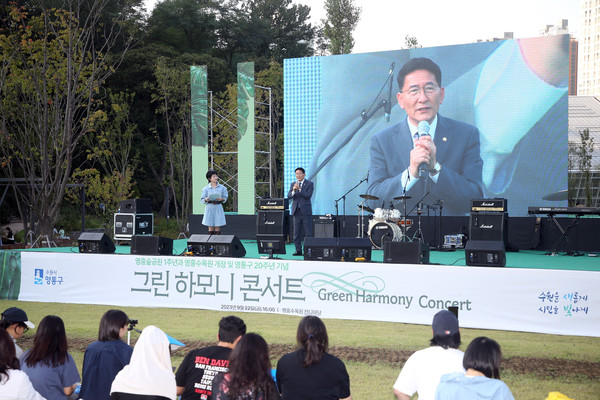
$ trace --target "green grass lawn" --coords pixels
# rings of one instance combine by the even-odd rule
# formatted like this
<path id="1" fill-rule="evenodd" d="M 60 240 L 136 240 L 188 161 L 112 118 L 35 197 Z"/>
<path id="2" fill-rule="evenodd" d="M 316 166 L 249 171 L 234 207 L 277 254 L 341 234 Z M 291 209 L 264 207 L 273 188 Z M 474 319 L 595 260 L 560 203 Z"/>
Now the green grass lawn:
<path id="1" fill-rule="evenodd" d="M 551 335 L 517 332 L 470 329 L 462 329 L 463 351 L 472 339 L 478 336 L 489 336 L 501 344 L 506 361 L 501 376 L 518 400 L 544 400 L 550 391 L 559 391 L 574 399 L 600 399 L 600 338 Z M 394 358 L 394 354 L 406 355 L 413 351 L 426 347 L 431 337 L 430 326 L 380 322 L 327 319 L 325 322 L 329 333 L 331 352 L 339 356 L 345 361 L 350 375 L 352 398 L 362 400 L 393 399 L 392 386 L 403 364 L 403 360 Z M 156 325 L 172 336 L 195 347 L 200 342 L 216 342 L 217 326 L 221 317 L 230 314 L 216 311 L 161 308 L 134 308 L 53 303 L 21 302 L 1 300 L 0 311 L 12 306 L 23 308 L 32 322 L 36 324 L 47 314 L 57 315 L 64 319 L 72 353 L 80 370 L 86 343 L 95 340 L 101 315 L 109 308 L 119 308 L 126 312 L 130 318 L 139 320 L 139 329 L 149 325 Z M 273 348 L 286 349 L 295 346 L 295 333 L 300 317 L 270 314 L 235 313 L 247 323 L 248 331 L 260 333 Z M 189 348 L 174 352 L 173 365 L 177 367 Z M 36 330 L 27 333 L 22 347 L 27 349 Z M 279 355 L 274 353 L 272 362 L 276 364 Z M 138 334 L 134 332 L 131 337 L 137 340 Z"/>

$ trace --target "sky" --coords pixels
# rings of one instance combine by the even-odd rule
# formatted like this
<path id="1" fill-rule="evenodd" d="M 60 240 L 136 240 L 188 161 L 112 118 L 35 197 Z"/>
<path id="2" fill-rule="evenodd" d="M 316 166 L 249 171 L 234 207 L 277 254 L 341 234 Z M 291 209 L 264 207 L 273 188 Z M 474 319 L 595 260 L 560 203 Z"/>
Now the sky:
<path id="1" fill-rule="evenodd" d="M 513 32 L 515 38 L 534 37 L 547 25 L 557 25 L 561 19 L 569 19 L 569 32 L 576 37 L 579 24 L 579 9 L 581 0 L 432 0 L 425 1 L 385 0 L 354 0 L 354 4 L 362 9 L 360 20 L 353 34 L 355 41 L 353 53 L 361 53 L 402 49 L 406 35 L 415 36 L 422 47 L 428 47 L 469 43 L 503 36 L 505 32 Z M 326 17 L 324 6 L 325 0 L 293 0 L 294 3 L 304 4 L 311 7 L 311 23 L 316 25 Z M 146 0 L 148 12 L 159 0 Z"/>

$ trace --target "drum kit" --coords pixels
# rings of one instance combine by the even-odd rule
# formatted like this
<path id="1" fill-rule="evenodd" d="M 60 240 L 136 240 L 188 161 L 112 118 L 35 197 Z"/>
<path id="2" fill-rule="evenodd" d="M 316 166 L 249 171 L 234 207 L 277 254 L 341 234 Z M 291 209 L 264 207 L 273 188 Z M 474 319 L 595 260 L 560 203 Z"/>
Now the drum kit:
<path id="1" fill-rule="evenodd" d="M 375 248 L 382 249 L 386 241 L 400 241 L 408 239 L 406 232 L 412 225 L 414 220 L 406 218 L 406 200 L 410 199 L 410 196 L 398 196 L 393 199 L 397 201 L 403 200 L 404 204 L 404 217 L 399 209 L 395 209 L 390 202 L 390 208 L 386 208 L 384 203 L 381 208 L 373 209 L 367 206 L 362 201 L 358 206 L 360 212 L 359 217 L 359 236 L 363 238 L 364 230 L 364 212 L 370 213 L 368 224 L 367 234 L 372 244 Z M 360 197 L 367 201 L 370 200 L 376 201 L 380 199 L 375 196 L 367 194 L 361 194 Z"/>

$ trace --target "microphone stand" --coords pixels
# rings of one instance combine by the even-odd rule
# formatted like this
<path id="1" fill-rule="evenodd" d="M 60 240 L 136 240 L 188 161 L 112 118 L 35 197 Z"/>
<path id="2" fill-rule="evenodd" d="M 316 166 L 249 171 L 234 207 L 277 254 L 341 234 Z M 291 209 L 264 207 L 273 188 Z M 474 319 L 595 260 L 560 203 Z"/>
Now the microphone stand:
<path id="1" fill-rule="evenodd" d="M 324 160 L 317 166 L 309 180 L 313 180 L 323 167 L 344 147 L 345 147 L 356 134 L 373 116 L 377 111 L 383 108 L 386 111 L 391 111 L 391 98 L 387 100 L 381 100 L 372 111 L 362 110 L 360 114 L 362 118 L 358 125 L 346 139 Z M 396 63 L 392 63 L 390 72 L 382 88 L 375 98 L 377 99 L 387 84 L 391 85 L 393 81 L 393 69 Z M 386 121 L 389 119 L 386 115 Z M 390 98 L 391 96 L 391 90 L 390 92 Z"/>
<path id="2" fill-rule="evenodd" d="M 340 200 L 343 200 L 343 228 L 347 227 L 346 226 L 345 222 L 346 212 L 346 196 L 356 189 L 359 186 L 368 179 L 368 176 L 365 176 L 365 178 L 361 179 L 361 181 L 345 193 L 339 198 L 334 201 L 336 210 L 336 216 L 339 216 L 338 209 L 338 204 Z"/>

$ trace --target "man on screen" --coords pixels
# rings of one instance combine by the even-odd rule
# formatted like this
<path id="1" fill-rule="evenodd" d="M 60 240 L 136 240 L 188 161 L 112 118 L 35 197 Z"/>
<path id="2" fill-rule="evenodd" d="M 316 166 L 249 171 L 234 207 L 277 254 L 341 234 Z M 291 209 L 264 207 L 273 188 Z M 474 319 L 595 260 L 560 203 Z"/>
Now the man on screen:
<path id="1" fill-rule="evenodd" d="M 398 104 L 407 114 L 407 119 L 372 136 L 370 144 L 370 157 L 368 193 L 377 197 L 386 205 L 396 197 L 409 195 L 408 212 L 419 201 L 424 198 L 424 204 L 433 204 L 442 200 L 445 213 L 452 215 L 464 215 L 468 212 L 471 199 L 483 197 L 482 172 L 483 162 L 480 155 L 480 142 L 478 129 L 471 125 L 441 116 L 438 110 L 444 99 L 440 67 L 428 58 L 413 58 L 402 67 L 397 76 L 399 91 L 397 95 Z M 429 124 L 429 135 L 422 134 L 425 129 L 417 128 L 423 120 Z"/>

